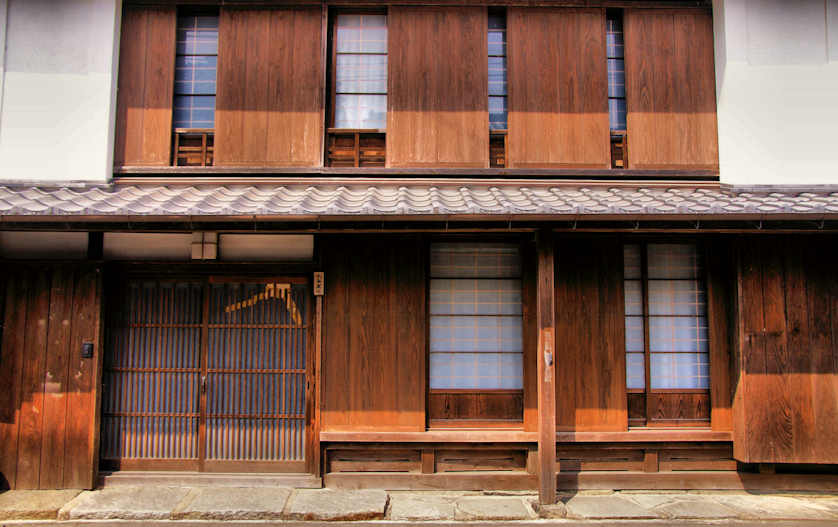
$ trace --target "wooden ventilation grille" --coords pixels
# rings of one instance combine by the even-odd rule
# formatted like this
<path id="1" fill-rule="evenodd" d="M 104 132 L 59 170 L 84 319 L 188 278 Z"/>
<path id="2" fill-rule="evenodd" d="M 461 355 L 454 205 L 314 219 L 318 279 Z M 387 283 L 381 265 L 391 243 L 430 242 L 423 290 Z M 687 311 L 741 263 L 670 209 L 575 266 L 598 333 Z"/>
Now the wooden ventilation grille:
<path id="1" fill-rule="evenodd" d="M 327 158 L 327 165 L 333 167 L 384 167 L 386 156 L 386 134 L 378 132 L 367 132 L 355 130 L 329 130 L 327 138 L 328 147 Z"/>
<path id="2" fill-rule="evenodd" d="M 305 283 L 201 281 L 186 282 L 130 280 L 118 296 L 109 322 L 104 377 L 102 460 L 108 468 L 225 471 L 251 470 L 263 472 L 300 471 L 305 469 L 306 387 L 308 323 L 308 291 Z"/>
<path id="3" fill-rule="evenodd" d="M 506 168 L 507 133 L 504 131 L 490 131 L 490 167 L 495 168 Z"/>
<path id="4" fill-rule="evenodd" d="M 625 131 L 615 131 L 611 130 L 611 168 L 624 169 L 628 168 L 627 136 Z"/>
<path id="5" fill-rule="evenodd" d="M 214 142 L 214 129 L 184 129 L 175 129 L 173 135 L 173 166 L 213 166 Z"/>

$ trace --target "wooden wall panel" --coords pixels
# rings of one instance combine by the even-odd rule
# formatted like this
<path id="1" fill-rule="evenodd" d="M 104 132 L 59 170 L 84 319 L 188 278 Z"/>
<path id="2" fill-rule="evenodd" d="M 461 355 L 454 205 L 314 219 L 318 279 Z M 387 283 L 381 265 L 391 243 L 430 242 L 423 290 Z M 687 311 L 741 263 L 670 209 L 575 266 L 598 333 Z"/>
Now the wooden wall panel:
<path id="1" fill-rule="evenodd" d="M 715 88 L 714 52 L 712 18 L 708 11 L 693 10 L 626 9 L 624 17 L 628 147 L 629 168 L 653 169 L 670 168 L 718 169 L 718 145 Z"/>
<path id="2" fill-rule="evenodd" d="M 483 7 L 449 7 L 441 8 L 392 6 L 388 11 L 388 88 L 387 161 L 389 166 L 398 167 L 438 166 L 443 167 L 489 167 L 487 12 Z"/>
<path id="3" fill-rule="evenodd" d="M 323 243 L 325 281 L 324 338 L 322 376 L 323 389 L 321 413 L 323 430 L 421 431 L 425 429 L 426 381 L 426 295 L 424 246 L 419 238 L 353 237 L 348 239 L 326 238 Z"/>
<path id="4" fill-rule="evenodd" d="M 705 253 L 707 289 L 707 299 L 710 351 L 710 416 L 712 430 L 729 431 L 733 429 L 731 374 L 733 367 L 732 351 L 734 334 L 733 327 L 736 284 L 735 269 L 735 248 L 733 240 L 712 240 L 708 245 Z"/>
<path id="5" fill-rule="evenodd" d="M 556 430 L 597 431 L 623 431 L 627 429 L 627 412 L 625 370 L 625 329 L 623 317 L 623 294 L 622 245 L 616 238 L 560 239 L 556 246 L 556 400 Z"/>
<path id="6" fill-rule="evenodd" d="M 114 162 L 116 166 L 170 165 L 174 78 L 176 13 L 174 7 L 126 7 L 123 12 L 121 33 Z"/>
<path id="7" fill-rule="evenodd" d="M 510 8 L 508 12 L 508 56 L 509 99 L 508 162 L 510 168 L 542 167 L 547 168 L 606 168 L 610 166 L 608 106 L 604 11 L 600 9 L 558 9 Z"/>
<path id="8" fill-rule="evenodd" d="M 734 407 L 734 436 L 735 456 L 740 461 L 756 463 L 838 463 L 838 447 L 834 439 L 838 424 L 838 363 L 835 359 L 838 348 L 838 301 L 838 278 L 833 270 L 838 239 L 831 236 L 805 236 L 792 238 L 764 238 L 745 240 L 740 249 L 738 298 L 739 310 L 738 333 L 740 370 Z"/>
<path id="9" fill-rule="evenodd" d="M 216 111 L 216 166 L 317 166 L 321 165 L 321 143 L 324 131 L 322 116 L 323 101 L 321 9 L 313 8 L 261 10 L 222 8 L 219 24 L 218 84 Z"/>
<path id="10" fill-rule="evenodd" d="M 101 288 L 100 271 L 92 267 L 39 267 L 27 269 L 17 267 L 9 269 L 7 277 L 6 312 L 2 362 L 3 378 L 9 389 L 0 402 L 0 477 L 2 485 L 14 489 L 90 488 L 94 486 L 97 460 L 95 443 L 98 431 L 98 419 L 95 405 L 98 392 L 99 329 Z M 94 342 L 94 359 L 80 358 L 81 342 Z"/>

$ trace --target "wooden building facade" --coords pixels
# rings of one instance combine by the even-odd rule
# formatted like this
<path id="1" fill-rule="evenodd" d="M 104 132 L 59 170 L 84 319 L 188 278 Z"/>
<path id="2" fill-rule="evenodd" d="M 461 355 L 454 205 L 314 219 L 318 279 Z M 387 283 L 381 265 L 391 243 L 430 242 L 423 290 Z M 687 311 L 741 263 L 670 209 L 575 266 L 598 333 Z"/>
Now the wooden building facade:
<path id="1" fill-rule="evenodd" d="M 712 13 L 706 2 L 434 2 L 285 2 L 173 2 L 134 0 L 123 5 L 113 181 L 108 186 L 42 191 L 3 188 L 3 283 L 0 412 L 0 474 L 9 488 L 92 488 L 100 475 L 123 471 L 233 472 L 307 474 L 327 486 L 438 489 L 538 489 L 543 501 L 554 501 L 557 489 L 828 489 L 836 487 L 838 412 L 838 277 L 832 265 L 838 245 L 838 206 L 833 192 L 756 196 L 719 185 Z"/>

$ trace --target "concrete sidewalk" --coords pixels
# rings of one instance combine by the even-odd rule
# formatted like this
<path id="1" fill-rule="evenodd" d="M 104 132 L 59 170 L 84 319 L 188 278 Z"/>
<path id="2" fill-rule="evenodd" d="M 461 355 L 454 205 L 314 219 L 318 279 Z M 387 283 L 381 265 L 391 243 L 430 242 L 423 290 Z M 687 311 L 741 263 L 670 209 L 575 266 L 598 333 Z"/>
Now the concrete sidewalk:
<path id="1" fill-rule="evenodd" d="M 683 524 L 701 525 L 706 523 L 743 525 L 775 522 L 779 525 L 838 525 L 838 494 L 749 494 L 742 492 L 691 492 L 585 491 L 562 495 L 558 504 L 539 508 L 533 493 L 399 491 L 367 490 L 348 491 L 325 489 L 186 487 L 144 486 L 139 487 L 115 487 L 92 491 L 10 491 L 0 494 L 0 525 L 37 520 L 41 522 L 75 524 L 105 523 L 109 520 L 145 523 L 156 522 L 184 524 L 218 521 L 274 523 L 342 522 L 406 523 L 428 522 L 441 523 L 475 522 L 489 525 L 496 522 L 544 525 L 553 522 L 563 525 Z"/>

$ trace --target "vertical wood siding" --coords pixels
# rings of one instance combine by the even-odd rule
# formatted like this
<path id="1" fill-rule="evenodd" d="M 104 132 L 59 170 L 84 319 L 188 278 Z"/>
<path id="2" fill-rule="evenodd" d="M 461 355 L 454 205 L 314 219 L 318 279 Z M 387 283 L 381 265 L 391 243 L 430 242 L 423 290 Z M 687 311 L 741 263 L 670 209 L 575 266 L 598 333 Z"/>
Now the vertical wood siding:
<path id="1" fill-rule="evenodd" d="M 10 268 L 7 273 L 6 305 L 1 364 L 3 387 L 0 408 L 0 484 L 15 489 L 92 488 L 96 471 L 97 405 L 101 279 L 99 270 L 93 267 L 48 267 Z M 83 342 L 94 342 L 94 359 L 81 359 L 80 353 Z"/>
<path id="2" fill-rule="evenodd" d="M 740 263 L 738 271 L 738 315 L 739 375 L 734 406 L 734 457 L 740 461 L 758 463 L 838 463 L 838 449 L 834 434 L 838 427 L 838 279 L 833 265 L 838 254 L 838 240 L 833 236 L 803 236 L 794 238 L 749 238 L 739 245 Z"/>
<path id="3" fill-rule="evenodd" d="M 489 167 L 487 12 L 484 7 L 447 7 L 441 8 L 392 6 L 388 12 L 389 65 L 388 79 L 387 161 L 390 167 L 438 166 L 443 167 Z"/>
<path id="4" fill-rule="evenodd" d="M 425 254 L 420 238 L 353 237 L 348 239 L 325 238 L 323 244 L 326 291 L 324 317 L 324 344 L 322 382 L 324 387 L 321 413 L 323 430 L 387 430 L 420 431 L 425 429 L 426 381 L 426 311 Z"/>
<path id="5" fill-rule="evenodd" d="M 176 12 L 174 7 L 146 8 L 126 7 L 123 12 L 120 49 L 115 149 L 115 166 L 162 165 L 170 165 L 174 76 Z"/>
<path id="6" fill-rule="evenodd" d="M 627 429 L 625 344 L 625 331 L 622 308 L 623 302 L 622 244 L 615 238 L 593 238 L 581 240 L 560 239 L 556 248 L 556 363 L 556 426 L 558 430 L 595 431 L 623 431 Z"/>
<path id="7" fill-rule="evenodd" d="M 226 8 L 221 10 L 219 26 L 218 83 L 216 113 L 216 166 L 321 166 L 321 142 L 324 131 L 322 116 L 323 98 L 321 9 L 314 8 L 261 10 Z"/>
<path id="8" fill-rule="evenodd" d="M 624 16 L 628 147 L 629 168 L 653 169 L 670 168 L 698 168 L 718 169 L 718 143 L 716 113 L 714 57 L 712 18 L 710 12 L 694 10 L 677 11 L 642 9 L 627 9 Z"/>
<path id="9" fill-rule="evenodd" d="M 610 164 L 608 107 L 604 10 L 598 9 L 556 9 L 510 8 L 508 14 L 509 100 L 508 162 L 510 168 L 542 167 L 547 168 L 607 168 Z"/>

